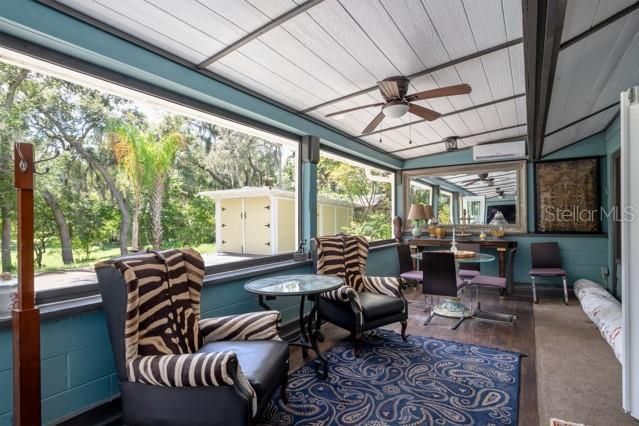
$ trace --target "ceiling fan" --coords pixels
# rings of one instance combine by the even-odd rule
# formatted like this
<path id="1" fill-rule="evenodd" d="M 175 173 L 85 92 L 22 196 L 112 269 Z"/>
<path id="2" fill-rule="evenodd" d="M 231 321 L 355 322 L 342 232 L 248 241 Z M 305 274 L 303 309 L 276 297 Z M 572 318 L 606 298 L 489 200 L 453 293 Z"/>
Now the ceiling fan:
<path id="1" fill-rule="evenodd" d="M 464 186 L 470 186 L 478 182 L 487 182 L 489 187 L 490 186 L 494 183 L 494 178 L 490 177 L 488 173 L 479 173 L 477 178 L 464 181 L 461 181 L 460 184 Z"/>
<path id="2" fill-rule="evenodd" d="M 326 115 L 327 118 L 362 109 L 381 106 L 383 108 L 364 129 L 362 134 L 367 134 L 375 130 L 385 117 L 395 118 L 399 118 L 409 112 L 422 118 L 429 121 L 435 120 L 442 115 L 440 113 L 413 103 L 413 102 L 433 98 L 465 94 L 471 93 L 472 88 L 467 84 L 461 84 L 423 91 L 408 95 L 407 94 L 409 83 L 409 79 L 402 76 L 396 76 L 377 82 L 378 87 L 385 102 L 376 103 L 334 112 Z"/>

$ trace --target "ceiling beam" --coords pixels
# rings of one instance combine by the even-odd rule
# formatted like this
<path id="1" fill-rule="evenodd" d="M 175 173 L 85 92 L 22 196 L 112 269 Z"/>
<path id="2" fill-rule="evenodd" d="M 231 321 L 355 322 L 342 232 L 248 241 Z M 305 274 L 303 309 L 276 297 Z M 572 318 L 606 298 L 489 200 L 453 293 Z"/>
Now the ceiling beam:
<path id="1" fill-rule="evenodd" d="M 286 12 L 239 39 L 197 65 L 198 68 L 205 68 L 227 55 L 247 44 L 252 41 L 271 30 L 279 26 L 298 15 L 319 4 L 325 0 L 307 0 L 307 1 Z"/>
<path id="2" fill-rule="evenodd" d="M 525 64 L 524 71 L 525 77 L 527 116 L 527 123 L 528 127 L 527 136 L 527 146 L 529 158 L 533 156 L 537 139 L 535 132 L 535 119 L 538 101 L 538 87 L 539 81 L 537 60 L 540 43 L 538 39 L 543 32 L 544 21 L 541 17 L 546 5 L 547 0 L 522 0 L 522 6 L 524 57 Z"/>
<path id="3" fill-rule="evenodd" d="M 534 159 L 540 158 L 543 147 L 543 139 L 550 100 L 563 27 L 566 7 L 566 0 L 522 0 L 526 83 L 528 124 L 528 155 Z"/>
<path id="4" fill-rule="evenodd" d="M 525 96 L 525 93 L 522 93 L 504 98 L 499 99 L 476 105 L 458 110 L 452 111 L 441 115 L 438 119 L 454 115 L 481 108 L 492 105 L 517 99 Z M 361 138 L 397 129 L 429 121 L 424 119 L 420 119 L 411 122 L 403 123 L 403 124 L 385 128 L 361 135 L 356 137 Z"/>
<path id="5" fill-rule="evenodd" d="M 612 24 L 632 13 L 639 9 L 639 1 L 637 1 L 629 6 L 614 14 L 602 21 L 593 26 L 587 30 L 575 36 L 564 42 L 560 46 L 560 50 L 563 50 L 577 43 L 595 33 L 611 24 Z"/>
<path id="6" fill-rule="evenodd" d="M 409 80 L 441 70 L 488 54 L 520 44 L 523 40 L 522 37 L 467 55 L 415 73 L 405 77 Z M 340 102 L 361 95 L 377 90 L 379 86 L 375 85 L 325 102 L 300 111 L 302 113 L 307 113 L 334 103 Z"/>
<path id="7" fill-rule="evenodd" d="M 457 138 L 462 139 L 473 137 L 480 136 L 500 131 L 508 130 L 516 128 L 525 126 L 527 124 L 523 123 L 524 124 L 519 124 L 511 126 L 501 128 L 497 129 L 489 130 L 473 134 L 461 136 Z M 442 140 L 413 146 L 392 151 L 389 151 L 389 153 L 393 154 L 423 147 L 435 145 L 447 142 L 443 138 Z M 522 136 L 525 137 L 525 135 Z"/>
<path id="8" fill-rule="evenodd" d="M 553 88 L 556 67 L 564 24 L 567 0 L 550 0 L 547 5 L 542 55 L 542 66 L 540 76 L 540 94 L 537 115 L 537 120 L 535 123 L 539 139 L 533 159 L 538 159 L 542 156 L 544 140 L 544 136 Z"/>

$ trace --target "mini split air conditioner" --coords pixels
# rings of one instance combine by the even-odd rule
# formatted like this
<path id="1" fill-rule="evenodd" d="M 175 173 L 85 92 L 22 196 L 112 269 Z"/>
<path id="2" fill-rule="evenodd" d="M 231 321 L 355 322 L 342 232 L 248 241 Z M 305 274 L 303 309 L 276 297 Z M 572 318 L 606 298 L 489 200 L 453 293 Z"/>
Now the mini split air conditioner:
<path id="1" fill-rule="evenodd" d="M 479 161 L 511 160 L 526 158 L 526 144 L 524 139 L 520 141 L 505 142 L 477 145 L 473 146 L 473 161 Z"/>

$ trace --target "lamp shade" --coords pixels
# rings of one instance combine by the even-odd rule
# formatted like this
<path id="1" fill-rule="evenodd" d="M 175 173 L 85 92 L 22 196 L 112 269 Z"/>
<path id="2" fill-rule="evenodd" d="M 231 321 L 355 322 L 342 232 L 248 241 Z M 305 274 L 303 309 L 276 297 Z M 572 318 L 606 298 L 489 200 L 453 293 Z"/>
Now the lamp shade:
<path id="1" fill-rule="evenodd" d="M 407 218 L 407 219 L 412 220 L 419 220 L 426 219 L 426 213 L 423 205 L 419 204 L 412 204 L 409 211 Z"/>
<path id="2" fill-rule="evenodd" d="M 428 220 L 434 218 L 434 214 L 433 210 L 432 205 L 425 205 L 424 207 L 425 215 L 425 219 Z"/>

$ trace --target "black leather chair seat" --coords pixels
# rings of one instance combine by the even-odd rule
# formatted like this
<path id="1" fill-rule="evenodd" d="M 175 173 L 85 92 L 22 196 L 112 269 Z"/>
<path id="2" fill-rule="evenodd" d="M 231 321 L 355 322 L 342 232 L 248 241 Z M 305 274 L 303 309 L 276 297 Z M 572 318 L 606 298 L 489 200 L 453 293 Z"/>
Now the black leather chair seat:
<path id="1" fill-rule="evenodd" d="M 402 312 L 404 308 L 404 303 L 400 298 L 368 292 L 360 292 L 359 297 L 365 320 L 372 320 L 388 316 Z"/>
<path id="2" fill-rule="evenodd" d="M 239 361 L 240 367 L 245 376 L 256 392 L 259 400 L 270 390 L 279 384 L 281 378 L 280 373 L 288 359 L 288 343 L 281 341 L 222 341 L 208 343 L 202 346 L 198 352 L 201 353 L 232 351 L 236 353 Z"/>

